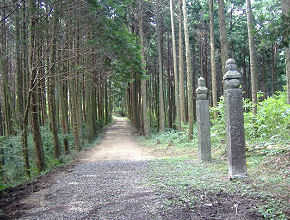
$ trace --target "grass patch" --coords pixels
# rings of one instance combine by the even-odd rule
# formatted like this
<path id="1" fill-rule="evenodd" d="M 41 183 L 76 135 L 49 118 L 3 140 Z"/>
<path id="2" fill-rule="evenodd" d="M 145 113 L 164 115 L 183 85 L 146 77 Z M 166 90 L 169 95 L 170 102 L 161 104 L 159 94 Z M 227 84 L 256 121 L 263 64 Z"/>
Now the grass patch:
<path id="1" fill-rule="evenodd" d="M 212 161 L 205 163 L 199 162 L 197 158 L 197 142 L 196 138 L 188 143 L 186 136 L 186 132 L 180 132 L 172 130 L 166 132 L 161 134 L 153 134 L 149 139 L 141 136 L 136 137 L 139 142 L 150 150 L 150 152 L 162 158 L 152 161 L 148 173 L 149 185 L 168 196 L 164 204 L 169 207 L 177 207 L 194 212 L 201 212 L 207 205 L 217 213 L 215 217 L 222 217 L 226 218 L 237 212 L 236 219 L 257 219 L 261 218 L 274 219 L 286 219 L 290 217 L 290 211 L 288 207 L 289 199 L 289 185 L 290 181 L 289 174 L 289 167 L 290 155 L 289 146 L 285 145 L 277 145 L 273 147 L 262 146 L 258 147 L 248 147 L 247 153 L 247 158 L 248 178 L 230 180 L 228 177 L 228 169 L 225 136 L 212 134 Z M 168 145 L 169 141 L 173 141 L 173 146 Z M 209 216 L 197 216 L 200 218 L 204 217 L 209 219 Z M 227 204 L 223 201 L 230 201 Z"/>

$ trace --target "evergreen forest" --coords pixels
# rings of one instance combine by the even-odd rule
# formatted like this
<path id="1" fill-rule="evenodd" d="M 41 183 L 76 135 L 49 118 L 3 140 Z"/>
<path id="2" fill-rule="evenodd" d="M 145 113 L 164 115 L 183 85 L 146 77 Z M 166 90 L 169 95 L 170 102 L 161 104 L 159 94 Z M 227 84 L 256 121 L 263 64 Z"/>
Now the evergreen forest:
<path id="1" fill-rule="evenodd" d="M 88 152 L 108 138 L 107 134 L 123 128 L 109 129 L 121 122 L 130 124 L 130 138 L 156 156 L 147 169 L 148 181 L 160 193 L 166 194 L 165 205 L 170 211 L 167 219 L 224 219 L 233 216 L 216 213 L 203 216 L 195 213 L 208 213 L 215 204 L 210 197 L 218 201 L 217 191 L 227 201 L 233 201 L 221 212 L 237 214 L 232 219 L 290 219 L 289 200 L 290 120 L 290 0 L 0 0 L 0 219 L 19 217 L 19 213 L 12 215 L 14 198 L 19 200 L 23 194 L 11 193 L 27 189 L 36 181 L 72 163 L 84 152 Z M 227 179 L 227 162 L 224 84 L 223 76 L 227 73 L 226 62 L 229 58 L 234 59 L 241 78 L 246 153 L 249 178 L 238 180 Z M 213 159 L 210 163 L 202 163 L 193 168 L 198 157 L 197 96 L 198 80 L 202 76 L 208 91 L 212 155 Z M 251 212 L 243 208 L 243 204 L 253 204 Z M 74 214 L 70 218 L 58 217 L 53 219 L 82 219 Z M 135 217 L 127 217 L 123 219 L 143 219 Z M 106 219 L 98 216 L 91 219 Z M 202 199 L 205 205 L 198 205 Z M 188 177 L 197 177 L 194 181 Z M 47 219 L 39 214 L 40 219 Z M 244 198 L 250 198 L 248 203 Z M 147 219 L 160 219 L 152 217 Z"/>

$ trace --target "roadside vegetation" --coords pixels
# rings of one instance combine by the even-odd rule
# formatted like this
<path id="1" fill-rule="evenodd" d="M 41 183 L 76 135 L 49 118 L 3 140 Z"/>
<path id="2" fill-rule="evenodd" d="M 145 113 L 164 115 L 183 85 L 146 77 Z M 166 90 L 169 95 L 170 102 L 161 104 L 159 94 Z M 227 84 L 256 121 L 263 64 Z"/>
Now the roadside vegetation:
<path id="1" fill-rule="evenodd" d="M 137 137 L 141 142 L 147 145 L 149 149 L 164 158 L 152 162 L 151 170 L 149 170 L 149 178 L 151 186 L 156 187 L 160 190 L 168 194 L 168 199 L 165 203 L 170 207 L 175 206 L 181 207 L 187 211 L 202 211 L 205 207 L 210 210 L 217 218 L 228 212 L 232 213 L 236 213 L 237 217 L 252 218 L 256 216 L 242 216 L 244 212 L 242 203 L 252 203 L 253 211 L 257 211 L 263 217 L 270 219 L 287 219 L 290 215 L 290 211 L 288 207 L 289 196 L 289 186 L 290 180 L 289 176 L 290 146 L 289 140 L 290 134 L 289 126 L 290 118 L 290 106 L 286 104 L 286 91 L 279 92 L 259 103 L 257 115 L 254 117 L 251 110 L 251 101 L 244 99 L 245 114 L 244 112 L 246 138 L 247 158 L 248 178 L 242 179 L 228 179 L 228 172 L 224 116 L 224 103 L 222 98 L 216 109 L 211 108 L 211 114 L 215 109 L 219 114 L 217 121 L 212 118 L 211 138 L 212 144 L 212 161 L 208 163 L 202 163 L 198 161 L 197 137 L 190 142 L 187 139 L 187 126 L 184 126 L 184 130 L 179 132 L 173 129 L 168 130 L 163 133 L 154 132 L 149 139 L 142 137 Z M 223 209 L 220 210 L 218 202 L 223 203 Z M 196 137 L 196 125 L 194 128 L 194 137 Z"/>
<path id="2" fill-rule="evenodd" d="M 31 132 L 28 136 L 28 144 L 29 148 L 28 150 L 30 161 L 30 169 L 31 175 L 29 179 L 25 174 L 24 164 L 21 146 L 21 136 L 19 135 L 6 138 L 2 136 L 0 140 L 0 144 L 5 152 L 6 157 L 5 164 L 2 166 L 3 180 L 0 184 L 0 191 L 20 184 L 28 181 L 30 182 L 40 175 L 43 175 L 70 162 L 80 153 L 72 147 L 69 153 L 61 152 L 61 156 L 59 158 L 55 158 L 53 148 L 50 146 L 53 146 L 53 136 L 49 129 L 49 124 L 41 127 L 41 135 L 43 139 L 43 147 L 47 166 L 46 170 L 40 173 L 38 171 L 34 152 L 33 143 L 33 138 Z M 102 129 L 98 130 L 98 137 L 92 142 L 88 140 L 87 134 L 87 130 L 84 124 L 82 132 L 84 134 L 81 136 L 82 150 L 86 150 L 94 146 L 101 141 L 102 134 Z M 66 135 L 69 145 L 72 146 L 74 142 L 74 138 L 72 133 Z M 63 140 L 65 136 L 61 130 L 59 133 L 59 137 Z"/>

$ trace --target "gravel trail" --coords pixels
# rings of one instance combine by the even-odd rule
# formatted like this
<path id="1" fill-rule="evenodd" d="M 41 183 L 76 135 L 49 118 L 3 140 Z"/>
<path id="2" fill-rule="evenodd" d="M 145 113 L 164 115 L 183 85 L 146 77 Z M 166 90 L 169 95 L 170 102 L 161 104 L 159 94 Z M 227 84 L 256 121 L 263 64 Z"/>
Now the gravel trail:
<path id="1" fill-rule="evenodd" d="M 115 123 L 107 128 L 102 143 L 84 154 L 76 165 L 69 169 L 57 174 L 51 178 L 52 183 L 47 187 L 39 191 L 35 192 L 20 202 L 20 206 L 26 209 L 20 219 L 98 219 L 103 220 L 108 219 L 125 220 L 134 219 L 138 220 L 145 219 L 173 219 L 162 214 L 162 196 L 145 186 L 144 170 L 148 168 L 149 164 L 148 160 L 155 158 L 147 152 L 135 142 L 131 134 L 129 125 L 124 118 L 115 118 Z"/>

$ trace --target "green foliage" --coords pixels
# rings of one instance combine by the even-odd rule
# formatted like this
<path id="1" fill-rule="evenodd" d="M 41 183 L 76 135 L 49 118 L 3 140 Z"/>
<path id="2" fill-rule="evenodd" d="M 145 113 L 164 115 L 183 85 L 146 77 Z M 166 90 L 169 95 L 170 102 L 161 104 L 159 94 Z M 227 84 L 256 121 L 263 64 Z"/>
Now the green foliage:
<path id="1" fill-rule="evenodd" d="M 258 111 L 256 116 L 254 116 L 251 110 L 252 104 L 249 99 L 243 99 L 244 115 L 244 119 L 246 139 L 247 143 L 252 145 L 263 144 L 283 144 L 289 142 L 290 133 L 289 129 L 290 117 L 290 107 L 287 103 L 287 96 L 286 91 L 281 91 L 263 101 L 259 102 L 258 107 Z M 220 138 L 225 138 L 225 121 L 224 102 L 224 98 L 221 98 L 217 108 L 211 108 L 212 128 L 212 133 L 215 139 L 216 134 Z M 217 120 L 214 120 L 213 115 L 213 111 L 218 111 L 219 115 Z"/>
<path id="2" fill-rule="evenodd" d="M 0 167 L 2 173 L 0 185 L 0 190 L 2 190 L 9 187 L 14 186 L 29 180 L 25 175 L 25 171 L 23 157 L 22 153 L 21 136 L 19 133 L 17 136 L 12 136 L 8 138 L 0 135 L 0 146 L 4 153 L 4 165 Z M 64 154 L 64 150 L 62 147 L 62 154 L 59 159 L 54 158 L 53 137 L 48 124 L 41 127 L 41 133 L 43 142 L 43 146 L 47 168 L 44 173 L 63 165 L 69 162 L 77 155 L 77 151 L 72 149 L 69 155 Z M 31 132 L 28 136 L 28 144 L 29 148 L 28 150 L 29 156 L 31 177 L 33 178 L 39 175 L 36 163 L 35 152 L 32 135 Z M 65 135 L 60 129 L 59 134 L 59 140 L 63 140 L 66 135 L 70 147 L 74 145 L 74 138 L 72 133 Z M 88 148 L 95 145 L 99 138 L 96 139 L 94 143 L 89 143 L 85 135 L 81 139 L 83 148 Z M 100 134 L 103 123 L 98 120 L 98 125 L 100 129 L 98 132 Z M 86 128 L 84 127 L 84 133 Z"/>
<path id="3" fill-rule="evenodd" d="M 211 203 L 211 199 L 207 201 L 207 195 L 219 193 L 223 193 L 236 198 L 248 198 L 259 201 L 256 207 L 259 213 L 268 219 L 287 219 L 286 213 L 288 204 L 289 162 L 289 149 L 283 146 L 289 144 L 289 137 L 290 107 L 286 101 L 286 91 L 281 91 L 259 103 L 257 115 L 254 117 L 252 113 L 252 104 L 250 100 L 246 99 L 243 100 L 246 140 L 247 148 L 247 165 L 249 178 L 231 181 L 228 180 L 228 167 L 225 152 L 225 141 L 226 137 L 225 126 L 225 119 L 224 98 L 222 97 L 216 109 L 211 108 L 211 123 L 212 161 L 208 163 L 201 163 L 196 160 L 197 152 L 197 142 L 196 138 L 190 142 L 187 141 L 186 133 L 186 125 L 184 131 L 180 132 L 170 129 L 163 133 L 154 133 L 149 140 L 141 140 L 149 143 L 149 146 L 154 146 L 155 150 L 163 150 L 165 154 L 170 156 L 175 155 L 181 151 L 180 157 L 171 158 L 153 161 L 149 171 L 149 175 L 150 185 L 168 196 L 164 203 L 169 209 L 173 206 L 182 207 L 189 209 L 195 209 L 197 203 Z M 213 112 L 215 109 L 219 113 L 217 120 L 213 120 Z M 168 150 L 167 144 L 171 139 L 175 145 Z M 271 146 L 278 145 L 272 148 L 265 147 L 262 145 Z M 160 140 L 161 144 L 156 144 L 156 139 Z M 190 152 L 186 149 L 193 149 Z M 260 92 L 259 97 L 263 95 Z"/>

